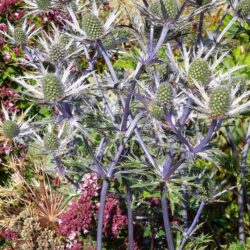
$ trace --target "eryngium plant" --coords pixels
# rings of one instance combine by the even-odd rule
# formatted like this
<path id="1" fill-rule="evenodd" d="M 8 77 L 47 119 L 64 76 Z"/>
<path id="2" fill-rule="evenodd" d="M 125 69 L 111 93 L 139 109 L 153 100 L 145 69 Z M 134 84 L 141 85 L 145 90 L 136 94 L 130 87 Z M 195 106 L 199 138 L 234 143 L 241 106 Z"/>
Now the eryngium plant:
<path id="1" fill-rule="evenodd" d="M 13 43 L 23 45 L 27 56 L 19 62 L 25 70 L 24 75 L 12 78 L 21 86 L 21 94 L 38 106 L 42 104 L 49 107 L 50 118 L 34 122 L 29 131 L 33 133 L 25 139 L 27 143 L 35 140 L 34 145 L 41 145 L 41 151 L 49 157 L 54 167 L 54 171 L 66 178 L 75 188 L 79 189 L 78 177 L 88 170 L 97 173 L 102 179 L 96 241 L 98 250 L 104 249 L 102 240 L 105 202 L 110 185 L 117 177 L 124 188 L 127 203 L 129 250 L 134 249 L 133 226 L 136 222 L 133 217 L 133 205 L 132 197 L 139 197 L 139 193 L 150 187 L 150 192 L 161 198 L 162 212 L 167 243 L 164 247 L 173 250 L 180 241 L 179 249 L 199 247 L 191 245 L 193 240 L 198 229 L 198 221 L 205 206 L 209 203 L 215 202 L 224 191 L 217 187 L 205 197 L 201 187 L 203 178 L 207 177 L 207 168 L 194 173 L 193 169 L 197 161 L 203 161 L 208 165 L 219 164 L 218 155 L 223 155 L 212 139 L 225 120 L 243 114 L 250 108 L 249 89 L 240 90 L 241 83 L 236 81 L 232 87 L 232 79 L 247 65 L 238 65 L 227 70 L 222 62 L 229 54 L 228 48 L 221 42 L 237 19 L 241 21 L 249 14 L 248 1 L 234 2 L 226 9 L 236 16 L 223 27 L 224 17 L 218 23 L 217 30 L 206 32 L 204 15 L 221 5 L 221 1 L 187 1 L 181 6 L 174 0 L 161 0 L 143 5 L 135 4 L 138 9 L 134 14 L 127 12 L 129 24 L 117 25 L 121 12 L 116 9 L 111 12 L 108 19 L 102 4 L 93 1 L 80 7 L 80 1 L 76 1 L 76 8 L 72 8 L 69 2 L 25 0 L 26 6 L 30 10 L 29 14 L 48 12 L 63 3 L 68 15 L 57 28 L 55 23 L 48 27 L 48 31 L 30 33 L 30 28 L 26 29 L 26 21 L 22 32 L 14 34 L 14 28 L 10 24 L 12 36 L 5 32 L 0 32 Z M 5 118 L 1 125 L 1 140 L 12 141 L 24 135 L 23 126 L 5 114 Z M 177 212 L 179 223 L 185 222 L 185 229 L 179 225 L 177 230 L 171 224 L 172 211 L 184 201 L 193 205 L 198 204 L 196 217 L 188 213 L 189 221 Z M 114 25 L 117 30 L 125 26 L 126 39 L 113 44 L 114 50 L 107 52 L 106 38 L 114 31 Z M 199 23 L 199 34 L 193 31 L 194 19 Z M 73 56 L 69 56 L 68 50 L 72 44 L 76 47 Z M 191 190 L 187 197 L 182 196 L 182 190 Z M 77 165 L 78 172 L 65 168 Z M 44 125 L 49 125 L 55 129 L 44 130 Z M 175 241 L 177 235 L 181 235 L 181 239 Z M 34 41 L 28 42 L 34 36 Z M 191 192 L 195 188 L 195 195 Z"/>

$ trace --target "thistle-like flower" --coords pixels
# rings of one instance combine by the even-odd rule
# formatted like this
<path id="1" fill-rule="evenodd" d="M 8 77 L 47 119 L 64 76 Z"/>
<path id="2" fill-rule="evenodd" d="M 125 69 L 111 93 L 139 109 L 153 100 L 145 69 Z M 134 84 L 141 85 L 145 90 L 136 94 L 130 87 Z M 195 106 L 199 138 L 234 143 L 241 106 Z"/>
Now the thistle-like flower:
<path id="1" fill-rule="evenodd" d="M 173 88 L 170 84 L 166 83 L 162 84 L 161 84 L 157 90 L 156 96 L 159 103 L 163 105 L 166 105 L 167 109 L 171 109 L 171 108 L 173 104 L 173 100 L 174 94 Z"/>
<path id="2" fill-rule="evenodd" d="M 5 146 L 9 146 L 12 142 L 24 144 L 24 142 L 23 137 L 24 137 L 31 133 L 30 127 L 29 124 L 32 120 L 32 118 L 30 118 L 26 121 L 24 120 L 26 117 L 31 107 L 26 110 L 25 112 L 18 116 L 16 112 L 15 112 L 10 115 L 3 105 L 2 106 L 2 110 L 1 110 L 4 116 L 4 120 L 0 120 L 0 142 L 4 142 Z"/>
<path id="3" fill-rule="evenodd" d="M 97 39 L 100 39 L 104 37 L 108 34 L 110 33 L 115 21 L 117 18 L 120 12 L 116 10 L 113 11 L 109 16 L 105 23 L 100 19 L 99 15 L 99 11 L 98 9 L 95 1 L 93 1 L 92 8 L 92 10 L 84 13 L 82 18 L 82 22 L 79 22 L 72 8 L 68 8 L 68 10 L 71 16 L 73 23 L 69 21 L 65 21 L 76 31 L 81 35 L 77 36 L 73 35 L 71 36 L 73 37 L 79 41 L 82 41 L 82 39 L 93 41 Z"/>
<path id="4" fill-rule="evenodd" d="M 31 15 L 37 15 L 49 12 L 52 7 L 55 6 L 55 1 L 53 0 L 24 0 L 25 4 L 25 8 L 29 9 L 28 10 L 26 16 Z"/>
<path id="5" fill-rule="evenodd" d="M 249 17 L 250 15 L 250 1 L 248 0 L 243 0 L 237 5 L 236 10 L 236 12 L 239 17 L 245 19 Z"/>
<path id="6" fill-rule="evenodd" d="M 27 21 L 25 18 L 21 26 L 14 27 L 8 20 L 8 32 L 7 32 L 0 30 L 0 34 L 2 34 L 7 38 L 9 43 L 12 44 L 20 46 L 24 45 L 35 35 L 36 35 L 41 28 L 35 29 L 35 24 L 28 26 Z"/>
<path id="7" fill-rule="evenodd" d="M 60 102 L 58 101 L 64 100 L 73 96 L 79 95 L 82 91 L 92 86 L 91 84 L 87 84 L 85 80 L 89 77 L 90 74 L 84 75 L 77 79 L 72 74 L 71 69 L 74 63 L 72 63 L 61 73 L 49 73 L 47 70 L 43 69 L 43 72 L 36 75 L 34 74 L 26 74 L 22 76 L 12 79 L 21 85 L 26 89 L 25 94 L 33 99 L 43 102 L 50 103 Z M 36 84 L 32 84 L 35 80 Z"/>
<path id="8" fill-rule="evenodd" d="M 164 112 L 163 107 L 155 102 L 151 101 L 148 106 L 148 108 L 153 117 L 157 119 L 158 120 L 163 120 L 165 116 Z"/>

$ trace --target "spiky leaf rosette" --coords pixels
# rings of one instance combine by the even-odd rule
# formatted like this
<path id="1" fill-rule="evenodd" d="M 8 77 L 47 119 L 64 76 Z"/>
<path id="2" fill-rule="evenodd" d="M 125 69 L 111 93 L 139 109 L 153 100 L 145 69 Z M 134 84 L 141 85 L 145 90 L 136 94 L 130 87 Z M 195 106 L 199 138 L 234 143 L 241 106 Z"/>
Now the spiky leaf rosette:
<path id="1" fill-rule="evenodd" d="M 178 12 L 178 8 L 176 0 L 164 0 L 162 1 L 165 8 L 168 19 L 174 19 Z M 156 0 L 151 4 L 150 9 L 149 9 L 151 13 L 158 17 L 163 18 L 162 8 L 161 4 L 159 0 Z"/>
<path id="2" fill-rule="evenodd" d="M 25 32 L 23 31 L 21 27 L 18 27 L 14 29 L 14 36 L 13 34 L 15 42 L 17 45 L 21 45 L 25 43 L 27 39 Z"/>
<path id="3" fill-rule="evenodd" d="M 52 73 L 49 73 L 43 77 L 42 82 L 44 96 L 46 100 L 51 101 L 55 101 L 61 98 L 62 98 L 64 93 L 63 88 L 59 80 L 56 76 L 56 75 Z"/>
<path id="4" fill-rule="evenodd" d="M 170 110 L 173 103 L 173 89 L 171 85 L 167 83 L 165 83 L 161 85 L 160 86 L 158 89 L 156 94 L 157 100 L 160 104 L 165 105 Z"/>
<path id="5" fill-rule="evenodd" d="M 10 120 L 5 120 L 4 122 L 3 120 L 2 127 L 3 136 L 7 139 L 12 139 L 17 136 L 20 132 L 20 128 L 19 127 L 14 121 Z"/>
<path id="6" fill-rule="evenodd" d="M 50 49 L 49 53 L 51 60 L 55 61 L 56 62 L 64 60 L 66 56 L 65 45 L 62 43 L 58 43 L 53 45 L 52 45 Z"/>
<path id="7" fill-rule="evenodd" d="M 206 84 L 208 80 L 210 75 L 209 66 L 207 62 L 203 59 L 202 58 L 198 58 L 194 60 L 190 66 L 190 68 L 188 74 L 188 82 L 192 84 L 194 80 L 203 85 L 205 85 Z"/>
<path id="8" fill-rule="evenodd" d="M 159 120 L 163 120 L 165 116 L 164 113 L 163 107 L 162 107 L 156 103 L 154 102 L 150 102 L 148 107 L 153 117 Z"/>
<path id="9" fill-rule="evenodd" d="M 220 117 L 224 115 L 228 111 L 230 104 L 230 90 L 225 86 L 219 86 L 214 89 L 210 95 L 209 104 L 210 111 L 213 117 Z"/>
<path id="10" fill-rule="evenodd" d="M 250 15 L 250 1 L 248 0 L 242 0 L 237 7 L 237 10 L 236 10 L 239 16 L 243 18 L 245 18 Z"/>
<path id="11" fill-rule="evenodd" d="M 100 19 L 92 13 L 86 13 L 83 15 L 82 22 L 82 27 L 86 34 L 87 38 L 94 40 L 100 38 L 104 33 L 104 28 L 102 23 Z"/>
<path id="12" fill-rule="evenodd" d="M 51 6 L 51 0 L 36 0 L 37 6 L 39 9 L 46 11 L 48 11 Z"/>
<path id="13" fill-rule="evenodd" d="M 49 133 L 45 135 L 43 139 L 44 141 L 44 145 L 46 149 L 46 150 L 51 151 L 56 151 L 59 147 L 59 141 L 57 136 L 53 133 Z"/>

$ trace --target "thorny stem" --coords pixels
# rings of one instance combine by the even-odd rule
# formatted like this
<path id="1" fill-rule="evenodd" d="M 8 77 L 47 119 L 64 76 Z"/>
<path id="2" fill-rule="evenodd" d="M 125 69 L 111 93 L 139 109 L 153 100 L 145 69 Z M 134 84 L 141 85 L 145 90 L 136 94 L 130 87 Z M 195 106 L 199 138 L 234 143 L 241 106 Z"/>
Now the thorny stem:
<path id="1" fill-rule="evenodd" d="M 193 231 L 198 223 L 200 217 L 203 210 L 205 206 L 205 202 L 203 200 L 200 204 L 199 208 L 193 221 L 191 225 L 187 231 L 187 232 L 184 233 L 184 238 L 179 249 L 180 250 L 184 249 L 184 247 L 189 238 L 193 232 Z"/>
<path id="2" fill-rule="evenodd" d="M 134 233 L 133 222 L 133 218 L 132 201 L 132 195 L 131 191 L 129 187 L 127 187 L 126 194 L 127 211 L 128 217 L 128 232 L 129 246 L 129 250 L 133 250 L 134 248 Z"/>
<path id="3" fill-rule="evenodd" d="M 240 186 L 238 190 L 238 213 L 239 219 L 238 217 L 239 229 L 239 238 L 240 242 L 244 244 L 245 242 L 244 220 L 244 199 L 245 181 L 245 176 L 247 164 L 247 155 L 249 150 L 250 144 L 250 120 L 248 124 L 248 129 L 245 141 L 245 143 L 242 154 L 241 166 L 240 167 Z"/>
<path id="4" fill-rule="evenodd" d="M 168 187 L 164 186 L 161 191 L 161 199 L 162 211 L 164 224 L 165 234 L 166 232 L 166 237 L 168 245 L 168 249 L 170 250 L 174 250 L 175 249 L 172 235 L 171 231 L 171 227 L 169 217 L 168 208 L 168 204 L 166 196 L 167 188 Z"/>

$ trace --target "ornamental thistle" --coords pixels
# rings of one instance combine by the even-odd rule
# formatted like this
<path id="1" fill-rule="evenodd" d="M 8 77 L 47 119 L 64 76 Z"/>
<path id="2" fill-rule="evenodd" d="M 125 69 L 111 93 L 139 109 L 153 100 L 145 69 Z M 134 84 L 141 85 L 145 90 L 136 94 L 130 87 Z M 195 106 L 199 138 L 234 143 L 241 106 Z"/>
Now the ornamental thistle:
<path id="1" fill-rule="evenodd" d="M 49 73 L 43 77 L 42 82 L 44 97 L 46 100 L 51 101 L 55 101 L 63 97 L 64 91 L 63 93 L 63 88 L 59 80 L 56 76 L 56 75 L 52 73 Z"/>
<path id="2" fill-rule="evenodd" d="M 54 62 L 63 61 L 65 59 L 66 55 L 65 47 L 63 43 L 59 43 L 52 45 L 49 51 L 49 53 L 51 60 L 56 61 Z"/>
<path id="3" fill-rule="evenodd" d="M 165 8 L 168 19 L 174 19 L 178 12 L 178 7 L 176 1 L 177 0 L 162 0 L 163 4 Z M 161 4 L 159 0 L 153 2 L 150 7 L 149 9 L 152 14 L 161 18 L 163 18 L 162 8 Z"/>
<path id="4" fill-rule="evenodd" d="M 150 102 L 148 107 L 149 109 L 149 110 L 153 116 L 155 118 L 159 120 L 163 120 L 165 116 L 164 113 L 163 107 L 162 107 L 156 103 L 154 102 Z"/>
<path id="5" fill-rule="evenodd" d="M 229 110 L 230 100 L 230 92 L 228 88 L 224 86 L 219 86 L 214 89 L 210 95 L 209 104 L 209 106 L 212 116 L 216 117 L 220 117 L 224 115 Z"/>
<path id="6" fill-rule="evenodd" d="M 166 105 L 167 109 L 171 109 L 171 107 L 173 103 L 173 89 L 171 85 L 167 83 L 165 83 L 161 85 L 160 86 L 158 89 L 156 94 L 157 100 L 160 104 L 165 105 Z"/>
<path id="7" fill-rule="evenodd" d="M 238 15 L 243 18 L 245 18 L 250 15 L 250 1 L 248 0 L 242 0 L 237 7 L 236 12 L 237 10 Z"/>
<path id="8" fill-rule="evenodd" d="M 44 141 L 44 145 L 46 149 L 46 150 L 51 151 L 56 151 L 59 147 L 59 141 L 57 136 L 53 133 L 49 133 L 45 135 L 43 139 Z"/>
<path id="9" fill-rule="evenodd" d="M 14 121 L 10 120 L 5 120 L 2 125 L 2 129 L 4 137 L 7 139 L 12 139 L 17 136 L 20 132 L 20 128 L 19 127 Z"/>
<path id="10" fill-rule="evenodd" d="M 190 66 L 190 68 L 188 74 L 188 80 L 192 85 L 193 80 L 197 81 L 200 84 L 205 85 L 208 81 L 210 74 L 209 70 L 209 66 L 207 62 L 203 59 L 202 58 L 198 58 L 194 60 Z"/>
<path id="11" fill-rule="evenodd" d="M 102 23 L 100 19 L 92 13 L 85 13 L 82 19 L 82 27 L 86 34 L 87 38 L 94 40 L 100 38 L 104 33 L 104 28 Z"/>
<path id="12" fill-rule="evenodd" d="M 164 81 L 168 78 L 169 72 L 169 66 L 164 62 L 160 62 L 162 63 L 154 63 L 148 66 L 146 70 L 147 70 L 148 73 L 152 75 L 156 72 L 158 72 L 159 76 L 159 81 Z"/>
<path id="13" fill-rule="evenodd" d="M 21 45 L 25 43 L 27 39 L 25 32 L 23 31 L 21 27 L 17 27 L 19 28 L 15 28 L 14 31 L 14 36 L 13 34 L 15 42 L 17 45 Z"/>
<path id="14" fill-rule="evenodd" d="M 47 11 L 48 11 L 51 5 L 51 0 L 36 0 L 37 7 L 42 10 Z"/>

